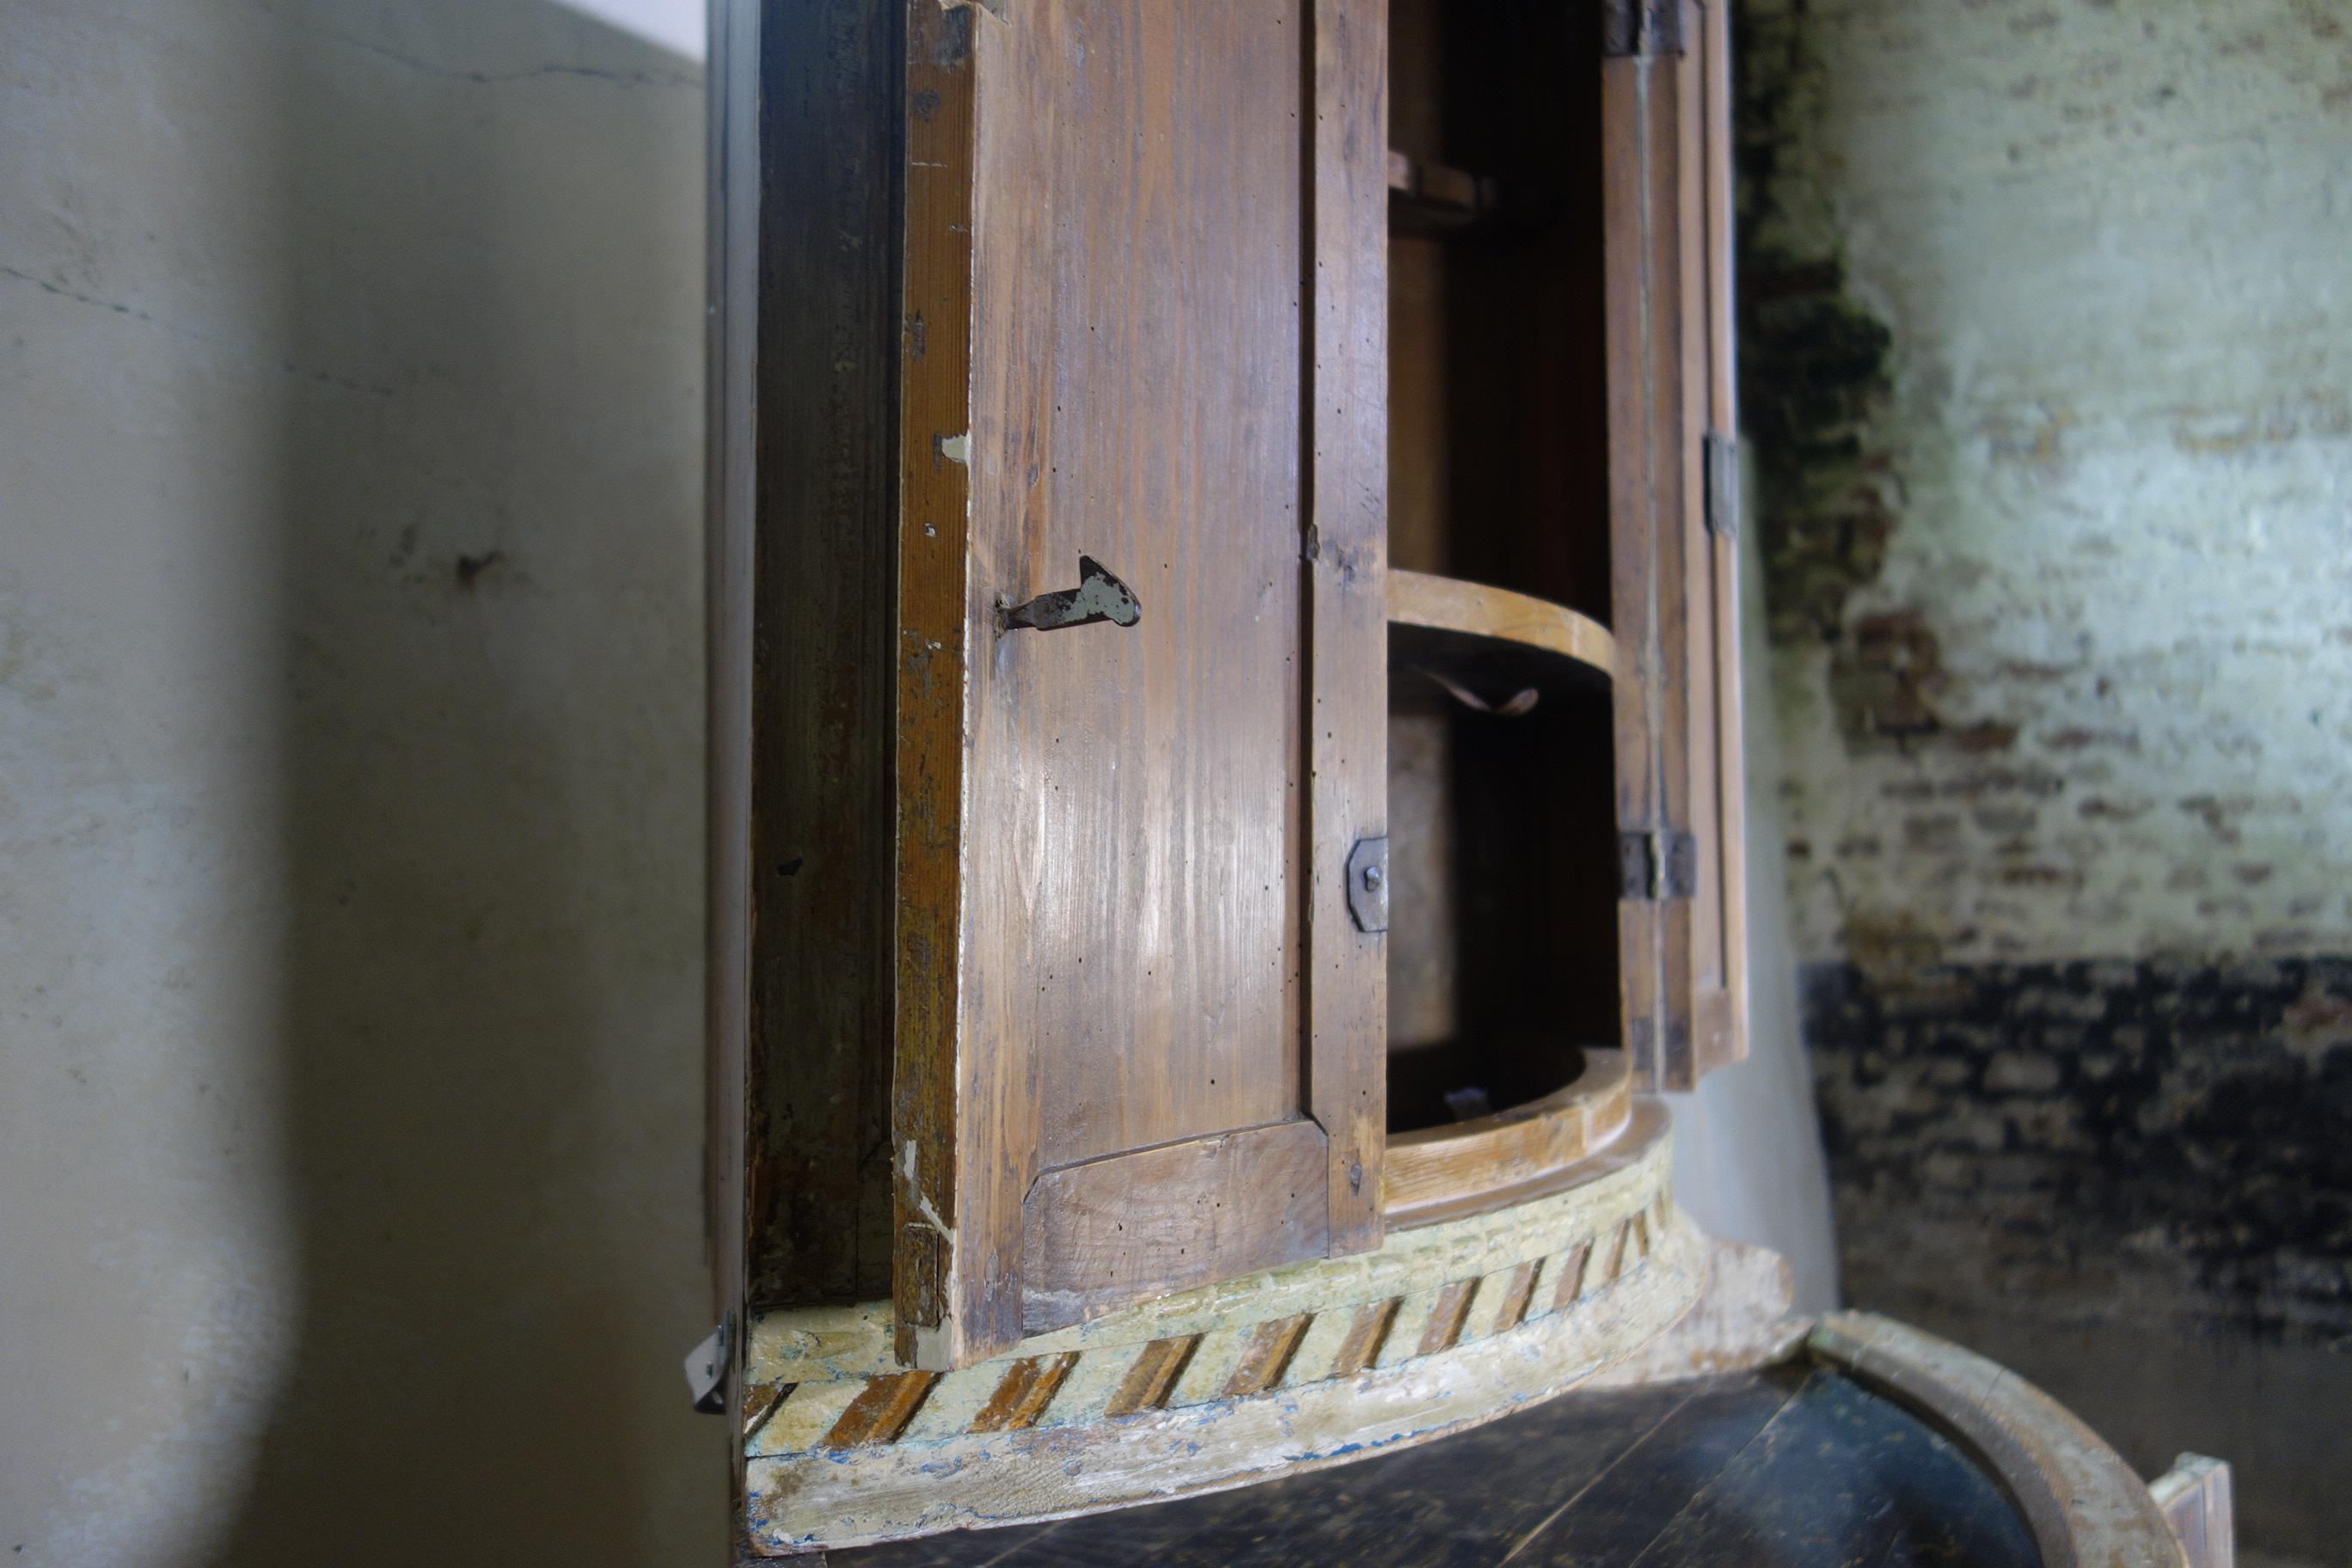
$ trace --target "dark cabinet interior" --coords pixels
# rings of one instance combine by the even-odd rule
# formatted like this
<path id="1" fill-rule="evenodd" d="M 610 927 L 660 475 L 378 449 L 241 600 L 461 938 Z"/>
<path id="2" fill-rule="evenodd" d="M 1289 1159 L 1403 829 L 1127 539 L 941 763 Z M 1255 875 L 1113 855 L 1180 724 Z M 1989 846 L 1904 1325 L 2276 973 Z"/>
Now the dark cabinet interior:
<path id="1" fill-rule="evenodd" d="M 1610 610 L 1612 606 L 1599 78 L 1559 68 L 1583 37 L 1574 7 L 1509 0 L 1473 6 L 1397 0 L 1391 6 L 1388 518 L 1391 573 L 1389 784 L 1393 891 L 1389 954 L 1389 1128 L 1397 1132 L 1471 1121 L 1538 1100 L 1577 1080 L 1590 1050 L 1620 1045 Z M 1531 627 L 1573 627 L 1591 663 L 1522 639 Z"/>

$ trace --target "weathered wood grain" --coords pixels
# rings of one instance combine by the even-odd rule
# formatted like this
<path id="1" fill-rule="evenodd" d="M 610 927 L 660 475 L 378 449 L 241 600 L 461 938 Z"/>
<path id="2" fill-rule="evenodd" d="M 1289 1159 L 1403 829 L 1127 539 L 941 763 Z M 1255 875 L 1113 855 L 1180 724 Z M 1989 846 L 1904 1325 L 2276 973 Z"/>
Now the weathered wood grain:
<path id="1" fill-rule="evenodd" d="M 890 667 L 895 672 L 895 1062 L 889 1164 L 895 1175 L 893 1286 L 899 1316 L 898 1356 L 908 1365 L 943 1369 L 1012 1342 L 1019 1333 L 1017 1304 L 1003 1284 L 1018 1268 L 1019 1117 L 1006 1103 L 1018 1088 L 992 1053 L 970 1049 L 964 1032 L 967 866 L 964 842 L 971 525 L 970 484 L 977 116 L 976 8 L 906 0 L 903 62 L 903 220 L 898 443 L 897 595 Z"/>
<path id="2" fill-rule="evenodd" d="M 1702 617 L 1709 623 L 1712 689 L 1698 719 L 1714 739 L 1711 810 L 1703 821 L 1699 918 L 1717 926 L 1717 965 L 1698 1001 L 1697 1069 L 1701 1074 L 1745 1058 L 1748 1047 L 1746 793 L 1738 542 L 1733 533 L 1709 534 L 1705 518 L 1706 485 L 1703 479 L 1690 499 L 1699 514 L 1693 521 L 1705 541 Z M 1704 265 L 1705 430 L 1729 439 L 1739 433 L 1736 399 L 1730 5 L 1724 0 L 1693 0 L 1701 23 L 1693 30 L 1699 45 L 1686 68 L 1701 78 L 1690 92 L 1700 107 L 1692 115 L 1704 175 L 1691 204 L 1704 212 L 1697 242 Z"/>
<path id="3" fill-rule="evenodd" d="M 709 79 L 706 477 L 706 732 L 705 1232 L 711 1256 L 714 1321 L 740 1325 L 731 1337 L 725 1418 L 732 1429 L 749 1432 L 773 1409 L 765 1397 L 755 1413 L 741 1369 L 751 1239 L 748 1200 L 751 1048 L 751 904 L 752 529 L 756 471 L 753 416 L 757 311 L 759 124 L 757 10 L 746 0 L 711 6 L 713 54 Z M 729 1466 L 730 1507 L 738 1517 L 744 1494 L 742 1448 L 738 1446 Z"/>
<path id="4" fill-rule="evenodd" d="M 1530 1103 L 1472 1121 L 1396 1134 L 1391 1138 L 1383 1183 L 1391 1226 L 1423 1224 L 1430 1215 L 1460 1215 L 1483 1196 L 1496 1203 L 1509 1195 L 1524 1195 L 1525 1185 L 1568 1168 L 1619 1134 L 1631 1118 L 1630 1074 L 1622 1050 L 1587 1052 L 1585 1071 L 1569 1087 Z"/>
<path id="5" fill-rule="evenodd" d="M 1281 1383 L 1314 1318 L 1308 1314 L 1296 1314 L 1260 1324 L 1254 1330 L 1241 1361 L 1224 1384 L 1223 1394 L 1226 1398 L 1244 1398 L 1258 1394 Z"/>
<path id="6" fill-rule="evenodd" d="M 1612 675 L 1618 662 L 1613 638 L 1607 626 L 1585 615 L 1528 595 L 1429 574 L 1392 570 L 1388 574 L 1387 613 L 1390 622 L 1489 637 L 1559 654 Z"/>
<path id="7" fill-rule="evenodd" d="M 910 1372 L 872 1380 L 847 1405 L 819 1445 L 831 1450 L 892 1442 L 904 1430 L 938 1382 L 939 1374 L 926 1372 Z"/>
<path id="8" fill-rule="evenodd" d="M 711 1030 L 736 1064 L 713 1075 L 732 1100 L 711 1145 L 729 1161 L 730 1210 L 714 1234 L 743 1236 L 745 1295 L 762 1301 L 857 1296 L 888 1280 L 887 1178 L 876 1159 L 887 1124 L 888 973 L 879 961 L 889 922 L 888 595 L 895 489 L 893 238 L 895 17 L 888 8 L 825 0 L 769 13 L 727 6 L 713 156 L 723 189 L 716 208 L 710 627 Z"/>
<path id="9" fill-rule="evenodd" d="M 1015 1363 L 971 1421 L 969 1429 L 975 1432 L 1016 1430 L 1034 1426 L 1078 1361 L 1077 1352 L 1066 1352 L 1052 1355 L 1024 1358 Z"/>
<path id="10" fill-rule="evenodd" d="M 1998 1475 L 2025 1518 L 2044 1568 L 2180 1568 L 2183 1553 L 2155 1499 L 2119 1456 L 2070 1412 L 2015 1373 L 1955 1345 L 1874 1314 L 1846 1312 L 1822 1319 L 1805 1342 L 1809 1354 L 1933 1416 Z"/>
<path id="11" fill-rule="evenodd" d="M 1308 270 L 1308 510 L 1299 552 L 1306 562 L 1310 674 L 1307 721 L 1306 997 L 1309 1041 L 1307 1107 L 1328 1135 L 1328 1247 L 1337 1254 L 1377 1247 L 1382 1229 L 1381 1166 L 1385 1144 L 1385 945 L 1380 934 L 1361 930 L 1349 909 L 1348 868 L 1357 840 L 1386 837 L 1385 520 L 1387 346 L 1386 0 L 1312 0 L 1309 120 L 1311 267 Z"/>
<path id="12" fill-rule="evenodd" d="M 2207 1456 L 2181 1454 L 2169 1470 L 2149 1484 L 2150 1494 L 2181 1546 L 2188 1568 L 2233 1568 L 2235 1558 L 2233 1486 L 2230 1465 Z"/>
<path id="13" fill-rule="evenodd" d="M 1206 1284 L 1327 1252 L 1326 1133 L 1312 1122 L 1299 1121 L 1202 1137 L 1059 1168 L 1039 1177 L 1024 1205 L 1024 1255 L 1022 1277 L 1024 1332 L 1036 1334 L 1066 1326 L 1143 1295 Z"/>
<path id="14" fill-rule="evenodd" d="M 1358 1310 L 1350 1321 L 1333 1363 L 1333 1376 L 1349 1376 L 1374 1363 L 1380 1354 L 1399 1310 L 1400 1299 L 1367 1304 Z"/>
<path id="15" fill-rule="evenodd" d="M 897 1093 L 889 1157 L 898 1178 L 897 1279 L 911 1363 L 957 1366 L 1013 1343 L 1037 1301 L 1107 1304 L 1296 1257 L 1376 1244 L 1380 1216 L 1381 941 L 1348 919 L 1343 876 L 1350 846 L 1384 829 L 1380 738 L 1382 609 L 1378 471 L 1360 460 L 1381 450 L 1383 205 L 1378 0 L 1157 6 L 1132 0 L 1044 0 L 1015 14 L 918 1 L 907 13 L 897 647 Z M 1214 1205 L 1230 1172 L 1187 1195 L 1082 1171 L 1106 1158 L 1285 1123 L 1323 1139 L 1318 1215 L 1209 1248 L 1092 1225 L 1126 1204 L 1145 1222 Z M 1132 586 L 1139 616 L 1048 632 L 1007 626 L 1003 608 L 1064 587 L 1085 554 Z M 1234 1144 L 1284 1152 L 1255 1185 L 1287 1191 L 1297 1133 Z"/>
<path id="16" fill-rule="evenodd" d="M 1608 58 L 1601 70 L 1613 588 L 1612 617 L 1620 649 L 1617 772 L 1621 833 L 1691 837 L 1697 851 L 1693 889 L 1654 886 L 1620 902 L 1621 983 L 1628 1039 L 1637 1070 L 1654 1088 L 1689 1088 L 1707 1068 L 1740 1055 L 1726 980 L 1727 916 L 1723 717 L 1737 707 L 1736 679 L 1727 689 L 1717 647 L 1719 567 L 1730 559 L 1705 531 L 1702 447 L 1710 404 L 1710 248 L 1727 240 L 1706 223 L 1706 73 L 1723 69 L 1723 58 L 1704 45 L 1689 54 Z"/>
<path id="17" fill-rule="evenodd" d="M 1629 1041 L 1638 1070 L 1653 1087 L 1678 1089 L 1745 1055 L 1745 881 L 1735 545 L 1706 524 L 1706 436 L 1731 433 L 1727 20 L 1721 11 L 1682 0 L 1685 15 L 1684 54 L 1611 58 L 1602 63 L 1614 605 L 1622 671 L 1618 688 L 1619 828 L 1629 835 L 1689 835 L 1696 850 L 1691 888 L 1655 889 L 1621 902 L 1621 981 Z"/>
<path id="18" fill-rule="evenodd" d="M 1184 1339 L 1243 1321 L 1391 1300 L 1460 1279 L 1486 1275 L 1598 1238 L 1605 1240 L 1633 1213 L 1656 1209 L 1670 1181 L 1670 1150 L 1663 1105 L 1637 1100 L 1627 1131 L 1578 1165 L 1566 1181 L 1503 1211 L 1487 1210 L 1427 1226 L 1394 1228 L 1373 1253 L 1297 1262 L 1264 1273 L 1135 1303 L 1116 1312 L 1024 1341 L 1006 1352 L 1015 1358 Z M 754 1314 L 747 1347 L 747 1378 L 754 1386 L 786 1383 L 809 1385 L 903 1371 L 895 1354 L 891 1303 L 879 1300 L 793 1307 Z M 1557 1302 L 1546 1286 L 1538 1291 L 1549 1311 Z"/>

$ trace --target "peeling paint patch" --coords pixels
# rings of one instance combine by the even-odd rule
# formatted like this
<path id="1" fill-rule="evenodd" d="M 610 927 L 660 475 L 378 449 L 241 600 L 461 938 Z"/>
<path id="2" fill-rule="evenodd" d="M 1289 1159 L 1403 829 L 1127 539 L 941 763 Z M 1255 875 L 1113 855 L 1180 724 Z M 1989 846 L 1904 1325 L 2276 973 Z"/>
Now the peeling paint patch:
<path id="1" fill-rule="evenodd" d="M 944 1222 L 923 1192 L 919 1174 L 918 1149 L 914 1140 L 908 1139 L 902 1142 L 899 1169 L 901 1191 L 908 1204 L 931 1230 L 948 1245 L 951 1256 L 956 1238 L 955 1228 Z"/>

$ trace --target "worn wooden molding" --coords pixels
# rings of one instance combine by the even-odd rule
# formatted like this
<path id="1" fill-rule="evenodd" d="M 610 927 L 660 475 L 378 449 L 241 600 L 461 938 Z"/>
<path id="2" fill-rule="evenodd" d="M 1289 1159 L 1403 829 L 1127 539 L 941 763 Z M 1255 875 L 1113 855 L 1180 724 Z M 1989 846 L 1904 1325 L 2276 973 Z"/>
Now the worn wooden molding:
<path id="1" fill-rule="evenodd" d="M 1631 1075 L 1622 1050 L 1593 1049 L 1576 1082 L 1528 1105 L 1454 1124 L 1391 1136 L 1383 1168 L 1383 1205 L 1390 1227 L 1408 1227 L 1465 1215 L 1481 1208 L 1496 1208 L 1536 1195 L 1549 1180 L 1569 1179 L 1583 1160 L 1623 1133 L 1632 1117 Z"/>
<path id="2" fill-rule="evenodd" d="M 1798 1354 L 1814 1320 L 1793 1312 L 1793 1275 L 1786 1259 L 1766 1248 L 1709 1237 L 1705 1242 L 1706 1281 L 1694 1307 L 1669 1331 L 1591 1379 L 1586 1387 L 1615 1387 L 1719 1375 L 1780 1363 Z"/>
<path id="3" fill-rule="evenodd" d="M 2155 1496 L 2123 1459 L 2080 1420 L 2032 1384 L 1993 1362 L 1903 1324 L 1868 1313 L 1837 1313 L 1819 1321 L 1805 1340 L 1805 1352 L 1939 1422 L 2000 1479 L 2020 1508 L 2047 1568 L 2184 1568 L 2185 1554 Z"/>
<path id="4" fill-rule="evenodd" d="M 1706 1273 L 1705 1242 L 1673 1209 L 1664 1110 L 1643 1102 L 1627 1131 L 1573 1186 L 1513 1208 L 1396 1233 L 1375 1253 L 1307 1262 L 1169 1297 L 1020 1342 L 1008 1354 L 946 1374 L 907 1370 L 893 1359 L 887 1303 L 765 1313 L 752 1324 L 745 1424 L 750 1538 L 772 1555 L 1063 1515 L 1234 1486 L 1274 1470 L 1331 1463 L 1462 1429 L 1578 1383 L 1664 1333 L 1698 1299 Z"/>
<path id="5" fill-rule="evenodd" d="M 2181 1546 L 2189 1568 L 2234 1568 L 2233 1484 L 2231 1468 L 2226 1462 L 2204 1456 L 2183 1452 L 2167 1473 L 2149 1484 L 2150 1494 Z"/>
<path id="6" fill-rule="evenodd" d="M 1509 642 L 1564 656 L 1613 679 L 1618 657 L 1615 639 L 1606 626 L 1577 611 L 1527 595 L 1450 577 L 1391 568 L 1387 584 L 1387 617 L 1391 622 Z"/>

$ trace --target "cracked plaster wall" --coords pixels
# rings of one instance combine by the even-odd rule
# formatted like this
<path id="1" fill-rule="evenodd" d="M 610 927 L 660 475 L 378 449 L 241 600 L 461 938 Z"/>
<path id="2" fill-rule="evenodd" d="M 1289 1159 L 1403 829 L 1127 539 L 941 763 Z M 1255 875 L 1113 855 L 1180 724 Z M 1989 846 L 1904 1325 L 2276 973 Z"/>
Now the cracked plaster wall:
<path id="1" fill-rule="evenodd" d="M 539 0 L 0 0 L 0 1560 L 16 1565 L 716 1562 L 725 1526 L 724 1434 L 687 1409 L 677 1360 L 709 1322 L 700 1232 L 702 95 L 699 67 Z"/>
<path id="2" fill-rule="evenodd" d="M 1755 453 L 1794 922 L 1850 1300 L 1895 1310 L 2013 1360 L 2152 1467 L 2193 1446 L 2233 1458 L 2252 1536 L 2283 1549 L 2332 1553 L 2352 1524 L 2338 1487 L 2352 1382 L 2352 10 L 2324 0 L 1744 0 L 1740 6 L 1744 419 Z"/>

